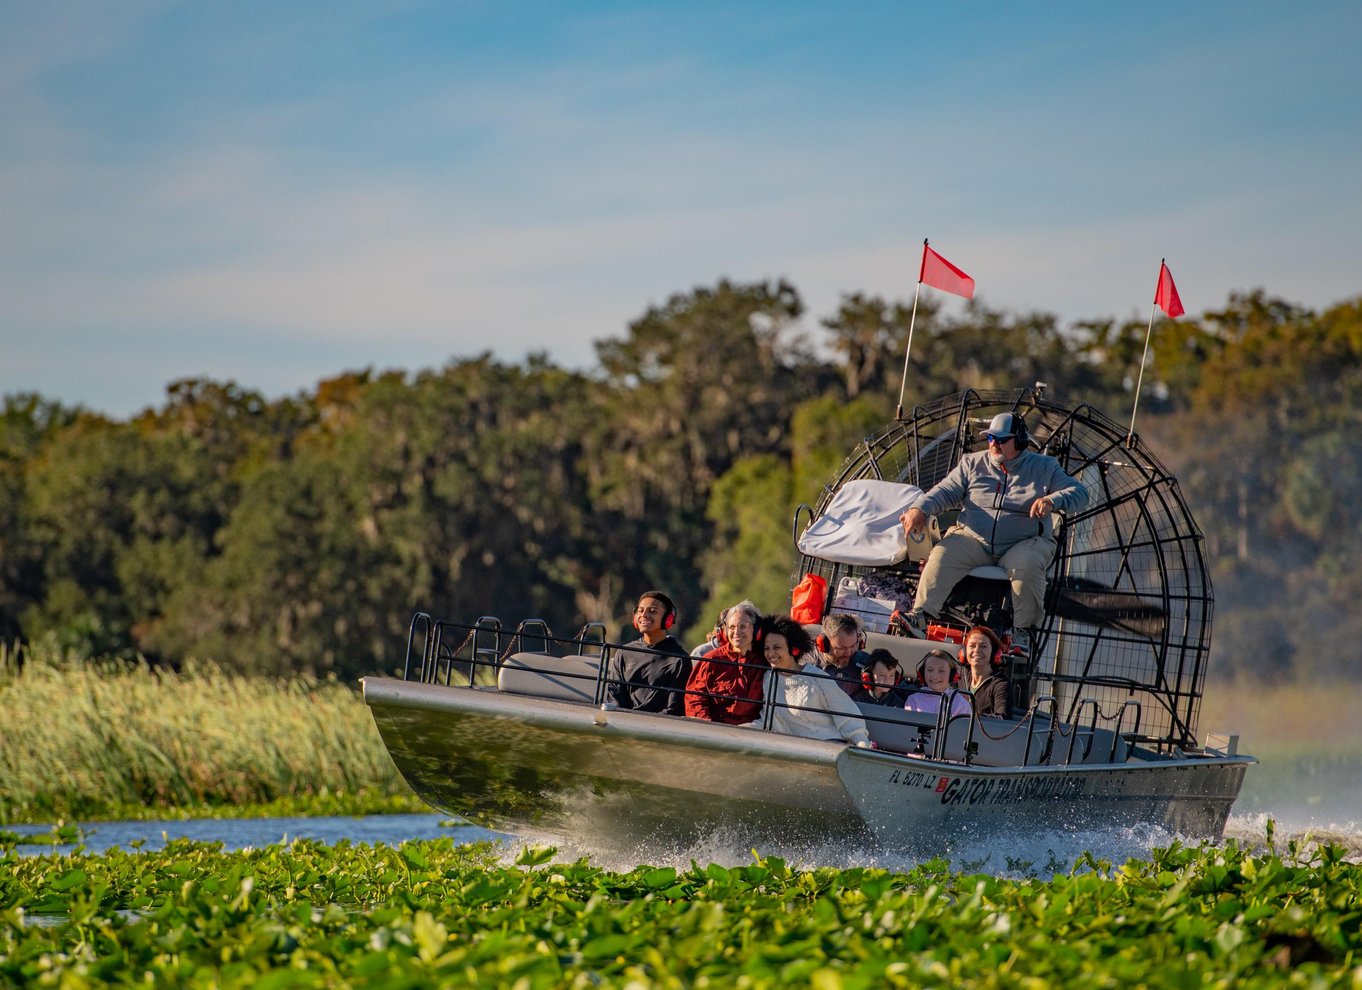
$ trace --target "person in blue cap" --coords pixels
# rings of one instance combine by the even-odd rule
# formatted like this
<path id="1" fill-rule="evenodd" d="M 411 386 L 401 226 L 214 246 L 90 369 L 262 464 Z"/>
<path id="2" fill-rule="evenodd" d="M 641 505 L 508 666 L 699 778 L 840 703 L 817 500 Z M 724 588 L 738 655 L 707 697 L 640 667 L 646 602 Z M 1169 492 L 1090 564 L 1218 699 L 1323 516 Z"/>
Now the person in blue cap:
<path id="1" fill-rule="evenodd" d="M 1081 510 L 1088 502 L 1087 488 L 1064 471 L 1055 458 L 1032 450 L 1024 418 L 1012 412 L 995 415 L 981 436 L 988 441 L 986 450 L 964 455 L 947 477 L 908 506 L 899 518 L 909 535 L 922 533 L 932 515 L 953 508 L 961 508 L 956 521 L 929 554 L 919 581 L 913 609 L 904 616 L 909 627 L 921 635 L 929 619 L 939 613 L 954 586 L 975 567 L 998 564 L 1008 572 L 1014 607 L 1012 642 L 1030 653 L 1032 630 L 1042 622 L 1046 572 L 1057 550 L 1052 517 L 1057 512 L 1068 514 Z"/>

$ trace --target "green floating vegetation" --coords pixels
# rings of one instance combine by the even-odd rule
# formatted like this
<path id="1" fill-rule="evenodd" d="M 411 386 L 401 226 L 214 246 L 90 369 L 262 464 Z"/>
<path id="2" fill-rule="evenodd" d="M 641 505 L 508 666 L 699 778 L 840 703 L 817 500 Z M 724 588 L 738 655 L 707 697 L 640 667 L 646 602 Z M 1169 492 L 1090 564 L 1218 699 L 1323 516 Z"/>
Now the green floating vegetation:
<path id="1" fill-rule="evenodd" d="M 235 987 L 685 987 L 816 988 L 1129 986 L 1196 987 L 1358 986 L 1362 930 L 1358 867 L 1333 846 L 1252 852 L 1235 844 L 1156 850 L 1149 861 L 1119 865 L 1084 856 L 1069 872 L 1046 882 L 954 873 L 940 860 L 901 874 L 878 869 L 798 869 L 772 857 L 738 868 L 694 864 L 687 870 L 643 866 L 622 875 L 579 862 L 558 865 L 546 851 L 528 850 L 515 865 L 498 862 L 494 848 L 443 839 L 392 847 L 308 842 L 226 854 L 219 845 L 175 842 L 155 853 L 20 856 L 0 840 L 0 985 Z"/>
<path id="2" fill-rule="evenodd" d="M 231 673 L 211 664 L 192 664 L 179 673 L 123 662 L 38 661 L 0 667 L 0 823 L 139 818 L 303 814 L 361 814 L 427 810 L 403 783 L 385 750 L 366 706 L 355 689 L 332 680 L 254 678 Z"/>

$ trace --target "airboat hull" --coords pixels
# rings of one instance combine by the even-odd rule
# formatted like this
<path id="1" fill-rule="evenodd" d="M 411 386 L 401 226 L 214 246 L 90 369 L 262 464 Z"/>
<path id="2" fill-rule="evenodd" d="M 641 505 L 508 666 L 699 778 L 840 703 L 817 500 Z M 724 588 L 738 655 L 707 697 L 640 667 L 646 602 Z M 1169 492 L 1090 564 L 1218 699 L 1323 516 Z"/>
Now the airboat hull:
<path id="1" fill-rule="evenodd" d="M 999 768 L 971 766 L 935 761 L 906 761 L 888 754 L 847 750 L 839 757 L 838 772 L 861 817 L 882 845 L 892 848 L 922 846 L 945 849 L 964 836 L 1110 830 L 1123 827 L 1157 826 L 1177 835 L 1193 838 L 1220 838 L 1248 766 L 1256 761 L 1247 757 L 1213 757 L 1090 766 Z"/>
<path id="2" fill-rule="evenodd" d="M 435 808 L 492 829 L 513 834 L 574 837 L 604 847 L 629 847 L 665 840 L 684 842 L 718 831 L 754 841 L 771 834 L 810 839 L 864 827 L 838 776 L 837 759 L 843 745 L 679 718 L 622 711 L 605 712 L 582 704 L 499 693 L 495 690 L 420 684 L 371 676 L 363 680 L 364 695 L 395 764 L 416 793 Z"/>
<path id="3" fill-rule="evenodd" d="M 513 834 L 566 837 L 602 848 L 651 849 L 719 834 L 743 843 L 858 841 L 889 849 L 938 853 L 964 838 L 975 840 L 998 834 L 1154 825 L 1191 838 L 1219 838 L 1251 757 L 1201 757 L 1076 766 L 987 767 L 874 751 L 749 729 L 496 692 L 368 677 L 363 691 L 387 748 L 406 780 L 432 806 L 485 827 Z"/>

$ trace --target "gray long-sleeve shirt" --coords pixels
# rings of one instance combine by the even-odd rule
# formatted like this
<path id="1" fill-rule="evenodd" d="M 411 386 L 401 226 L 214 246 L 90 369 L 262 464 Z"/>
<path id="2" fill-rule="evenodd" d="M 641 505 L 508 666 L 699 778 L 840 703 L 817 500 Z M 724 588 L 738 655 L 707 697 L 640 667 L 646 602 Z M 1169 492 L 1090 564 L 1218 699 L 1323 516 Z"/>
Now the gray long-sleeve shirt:
<path id="1" fill-rule="evenodd" d="M 928 492 L 916 499 L 912 505 L 930 516 L 951 508 L 962 508 L 956 523 L 965 527 L 997 557 L 1022 540 L 1038 536 L 1053 538 L 1052 520 L 1049 513 L 1036 520 L 1029 516 L 1030 507 L 1039 497 L 1046 496 L 1053 500 L 1054 510 L 1068 514 L 1081 510 L 1088 503 L 1088 491 L 1082 484 L 1066 473 L 1055 458 L 1029 450 L 1021 453 L 1001 467 L 994 464 L 987 450 L 963 456 L 952 471 Z"/>

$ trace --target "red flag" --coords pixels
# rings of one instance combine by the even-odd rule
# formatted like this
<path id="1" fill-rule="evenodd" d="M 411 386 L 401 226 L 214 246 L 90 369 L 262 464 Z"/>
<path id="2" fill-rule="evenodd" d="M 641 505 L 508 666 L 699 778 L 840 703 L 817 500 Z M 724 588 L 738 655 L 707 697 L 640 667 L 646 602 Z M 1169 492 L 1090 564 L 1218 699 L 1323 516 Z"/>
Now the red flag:
<path id="1" fill-rule="evenodd" d="M 920 272 L 919 281 L 935 288 L 972 299 L 975 284 L 974 279 L 969 276 L 929 247 L 924 240 L 924 251 Z"/>
<path id="2" fill-rule="evenodd" d="M 1154 302 L 1159 307 L 1171 318 L 1176 318 L 1183 315 L 1185 311 L 1180 299 L 1170 271 L 1162 260 Z"/>

